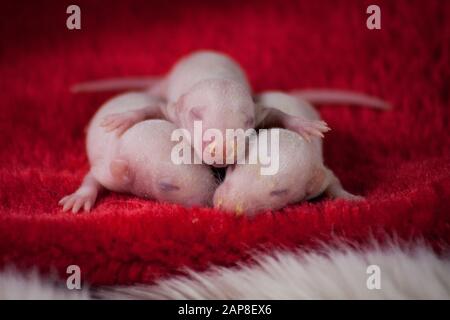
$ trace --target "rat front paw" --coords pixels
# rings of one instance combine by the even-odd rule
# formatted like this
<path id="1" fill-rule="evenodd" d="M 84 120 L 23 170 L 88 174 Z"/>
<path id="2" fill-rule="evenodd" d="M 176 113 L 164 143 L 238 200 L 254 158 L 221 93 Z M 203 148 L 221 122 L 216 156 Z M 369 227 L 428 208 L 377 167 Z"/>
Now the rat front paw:
<path id="1" fill-rule="evenodd" d="M 59 201 L 59 205 L 63 206 L 63 213 L 71 209 L 72 209 L 72 213 L 78 213 L 82 207 L 85 212 L 89 212 L 94 204 L 96 199 L 97 193 L 93 191 L 87 190 L 81 190 L 81 189 L 70 195 L 64 197 Z"/>
<path id="2" fill-rule="evenodd" d="M 142 116 L 138 112 L 132 111 L 127 112 L 112 114 L 105 116 L 103 120 L 100 124 L 107 132 L 116 131 L 117 135 L 120 136 L 127 130 L 137 123 L 143 120 Z"/>

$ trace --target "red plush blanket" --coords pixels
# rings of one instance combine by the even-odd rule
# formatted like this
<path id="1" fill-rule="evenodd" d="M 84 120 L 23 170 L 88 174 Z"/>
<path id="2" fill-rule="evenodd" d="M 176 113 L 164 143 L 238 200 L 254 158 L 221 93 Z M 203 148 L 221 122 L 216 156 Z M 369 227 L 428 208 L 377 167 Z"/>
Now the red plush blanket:
<path id="1" fill-rule="evenodd" d="M 81 9 L 81 30 L 67 30 L 66 25 L 68 1 L 11 1 L 2 3 L 0 25 L 0 266 L 14 264 L 22 268 L 37 266 L 43 271 L 55 269 L 64 275 L 69 264 L 79 265 L 84 279 L 94 284 L 120 284 L 151 281 L 189 267 L 201 270 L 212 264 L 227 265 L 249 259 L 254 249 L 281 247 L 312 249 L 320 241 L 328 243 L 337 237 L 363 245 L 373 238 L 383 241 L 393 236 L 406 240 L 423 238 L 437 249 L 450 245 L 450 172 L 449 123 L 450 1 L 376 1 L 381 9 L 381 30 L 368 30 L 366 8 L 372 1 L 76 1 Z M 182 55 L 200 48 L 216 49 L 229 54 L 242 64 L 256 90 L 326 87 L 358 90 L 381 97 L 392 103 L 394 110 L 383 112 L 356 107 L 322 106 L 320 111 L 333 130 L 325 137 L 325 160 L 349 190 L 366 197 L 367 201 L 359 203 L 325 200 L 291 206 L 279 212 L 269 212 L 252 219 L 232 217 L 208 208 L 191 209 L 110 193 L 103 194 L 92 213 L 79 215 L 63 214 L 57 204 L 61 197 L 75 190 L 88 168 L 84 145 L 84 128 L 95 111 L 110 94 L 71 95 L 68 87 L 79 82 L 106 77 L 162 74 Z"/>

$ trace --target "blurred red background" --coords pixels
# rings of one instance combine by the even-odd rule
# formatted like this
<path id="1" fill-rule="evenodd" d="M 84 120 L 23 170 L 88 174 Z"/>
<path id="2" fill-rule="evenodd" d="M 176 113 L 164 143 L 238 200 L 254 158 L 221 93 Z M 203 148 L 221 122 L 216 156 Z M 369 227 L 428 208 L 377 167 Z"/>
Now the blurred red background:
<path id="1" fill-rule="evenodd" d="M 44 271 L 54 268 L 63 274 L 70 263 L 80 265 L 84 280 L 97 284 L 148 282 L 188 267 L 200 270 L 211 264 L 229 265 L 250 259 L 252 250 L 288 247 L 314 248 L 319 240 L 330 244 L 338 237 L 364 245 L 374 238 L 384 241 L 393 236 L 409 241 L 421 237 L 438 249 L 446 248 L 450 240 L 450 211 L 449 87 L 450 1 L 376 1 L 382 11 L 382 30 L 368 30 L 366 8 L 372 1 L 318 1 L 76 1 L 81 9 L 81 30 L 67 30 L 66 23 L 68 1 L 26 1 L 2 3 L 0 25 L 0 265 L 14 264 L 22 268 L 37 266 Z M 111 94 L 74 95 L 69 92 L 70 85 L 83 81 L 108 77 L 163 74 L 181 55 L 203 48 L 220 50 L 233 56 L 247 72 L 255 90 L 325 87 L 357 90 L 381 97 L 392 103 L 393 111 L 381 112 L 355 107 L 324 106 L 319 110 L 332 129 L 325 139 L 325 160 L 349 190 L 368 197 L 362 204 L 327 200 L 291 206 L 280 212 L 263 214 L 254 219 L 236 218 L 208 208 L 185 209 L 177 205 L 163 204 L 124 195 L 104 193 L 92 214 L 80 215 L 63 214 L 57 204 L 58 199 L 76 188 L 88 168 L 84 145 L 84 130 L 91 116 Z"/>

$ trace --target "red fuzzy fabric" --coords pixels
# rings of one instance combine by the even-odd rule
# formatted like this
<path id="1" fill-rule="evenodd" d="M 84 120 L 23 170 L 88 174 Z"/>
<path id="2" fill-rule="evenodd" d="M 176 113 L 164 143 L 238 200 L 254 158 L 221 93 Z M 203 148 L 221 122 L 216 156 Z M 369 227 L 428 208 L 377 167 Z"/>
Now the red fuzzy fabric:
<path id="1" fill-rule="evenodd" d="M 450 212 L 449 83 L 450 1 L 376 1 L 382 11 L 382 30 L 366 29 L 366 7 L 374 1 L 314 1 L 76 1 L 81 8 L 82 30 L 69 31 L 66 27 L 68 1 L 10 1 L 2 3 L 0 25 L 0 265 L 14 264 L 22 268 L 36 266 L 45 271 L 55 269 L 64 275 L 68 264 L 80 265 L 84 280 L 98 285 L 147 282 L 179 272 L 184 266 L 202 270 L 212 264 L 227 265 L 250 259 L 253 250 L 283 246 L 313 248 L 317 241 L 331 242 L 337 236 L 363 245 L 373 237 L 382 240 L 393 236 L 406 240 L 423 238 L 437 249 L 450 245 Z M 70 94 L 69 87 L 77 82 L 108 77 L 163 74 L 182 55 L 201 48 L 217 49 L 229 54 L 242 64 L 256 90 L 326 87 L 357 90 L 382 97 L 392 103 L 394 110 L 383 112 L 356 107 L 323 106 L 320 111 L 333 130 L 325 137 L 325 160 L 349 190 L 365 196 L 368 200 L 360 203 L 325 200 L 291 206 L 279 212 L 262 214 L 254 219 L 236 218 L 208 208 L 186 209 L 176 205 L 157 203 L 132 196 L 104 193 L 91 214 L 74 215 L 62 213 L 56 202 L 76 189 L 88 169 L 84 140 L 84 129 L 90 118 L 110 94 Z"/>

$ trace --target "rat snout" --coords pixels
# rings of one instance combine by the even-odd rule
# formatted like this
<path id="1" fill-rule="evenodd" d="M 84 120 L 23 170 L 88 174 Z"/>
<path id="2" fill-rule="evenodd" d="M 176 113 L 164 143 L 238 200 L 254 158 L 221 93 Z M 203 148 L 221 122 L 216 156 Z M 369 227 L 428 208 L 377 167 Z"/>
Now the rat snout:
<path id="1" fill-rule="evenodd" d="M 213 200 L 214 208 L 229 212 L 233 212 L 237 215 L 241 215 L 244 213 L 245 209 L 244 203 L 236 193 L 232 192 L 231 188 L 229 183 L 223 183 L 216 191 L 214 195 Z"/>
<path id="2" fill-rule="evenodd" d="M 215 167 L 220 168 L 228 166 L 226 160 L 225 156 L 226 152 L 226 148 L 224 144 L 221 149 L 220 146 L 216 141 L 215 141 L 208 143 L 210 142 L 203 143 L 203 155 L 210 161 L 205 161 L 209 164 L 210 164 Z"/>
<path id="3" fill-rule="evenodd" d="M 225 186 L 226 183 L 224 183 L 220 185 L 216 190 L 213 197 L 213 204 L 215 208 L 220 209 L 221 209 L 224 201 L 225 195 L 225 190 L 223 189 L 227 188 Z"/>
<path id="4" fill-rule="evenodd" d="M 233 213 L 237 216 L 243 215 L 245 211 L 245 209 L 244 204 L 240 201 L 230 201 L 230 199 L 221 197 L 214 197 L 214 208 L 222 210 L 228 212 Z"/>

